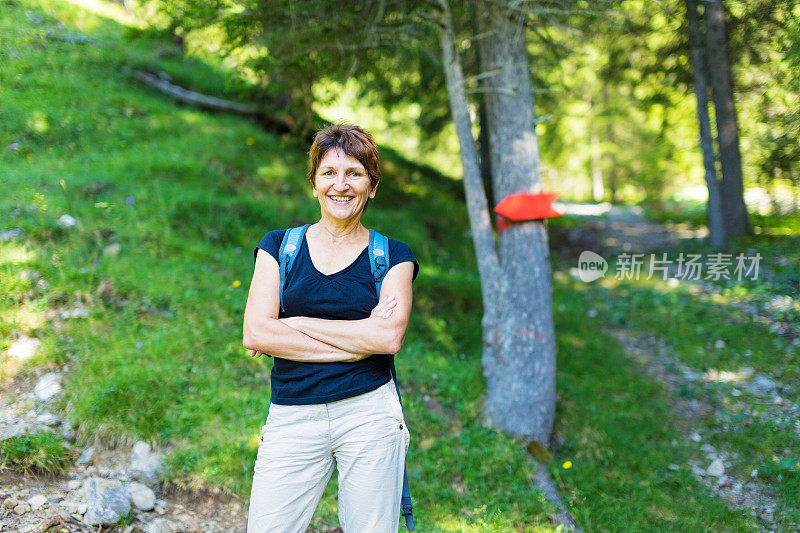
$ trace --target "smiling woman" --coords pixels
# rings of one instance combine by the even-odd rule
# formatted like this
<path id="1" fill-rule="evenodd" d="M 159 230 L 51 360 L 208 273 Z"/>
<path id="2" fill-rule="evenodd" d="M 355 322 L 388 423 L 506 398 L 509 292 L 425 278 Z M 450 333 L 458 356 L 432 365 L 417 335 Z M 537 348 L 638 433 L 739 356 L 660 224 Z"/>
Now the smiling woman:
<path id="1" fill-rule="evenodd" d="M 335 467 L 339 472 L 339 508 L 342 531 L 397 532 L 399 523 L 404 461 L 411 438 L 392 379 L 394 357 L 403 345 L 412 307 L 412 283 L 420 268 L 409 246 L 399 241 L 386 238 L 385 273 L 378 285 L 371 262 L 379 249 L 373 247 L 372 231 L 362 225 L 361 218 L 380 181 L 378 149 L 369 133 L 354 125 L 333 125 L 318 132 L 309 151 L 309 181 L 320 206 L 320 221 L 306 227 L 294 249 L 293 264 L 280 275 L 280 253 L 287 230 L 268 231 L 254 251 L 255 268 L 244 316 L 243 344 L 254 358 L 266 353 L 275 358 L 271 376 L 271 400 L 255 465 L 248 520 L 248 533 L 281 531 L 304 532 Z"/>

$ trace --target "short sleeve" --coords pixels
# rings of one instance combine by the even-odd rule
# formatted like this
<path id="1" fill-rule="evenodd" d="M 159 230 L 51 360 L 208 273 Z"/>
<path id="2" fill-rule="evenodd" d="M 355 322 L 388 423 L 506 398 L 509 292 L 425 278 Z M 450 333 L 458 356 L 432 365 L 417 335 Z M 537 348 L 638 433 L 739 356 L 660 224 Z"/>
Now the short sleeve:
<path id="1" fill-rule="evenodd" d="M 416 279 L 419 269 L 419 265 L 410 247 L 404 243 L 390 238 L 389 241 L 389 249 L 390 269 L 397 264 L 408 261 L 414 262 L 414 269 L 412 282 Z"/>
<path id="2" fill-rule="evenodd" d="M 262 249 L 274 257 L 277 263 L 279 260 L 279 248 L 286 230 L 275 230 L 266 233 L 254 250 L 254 263 L 256 261 L 258 249 Z"/>

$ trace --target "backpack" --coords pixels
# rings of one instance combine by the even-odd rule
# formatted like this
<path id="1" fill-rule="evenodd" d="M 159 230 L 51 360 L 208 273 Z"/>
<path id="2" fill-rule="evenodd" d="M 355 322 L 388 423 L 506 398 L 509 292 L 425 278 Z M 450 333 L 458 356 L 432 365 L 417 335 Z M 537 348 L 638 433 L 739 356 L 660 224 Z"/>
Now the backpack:
<path id="1" fill-rule="evenodd" d="M 285 233 L 279 249 L 280 291 L 280 305 L 281 311 L 285 311 L 283 301 L 283 295 L 286 277 L 292 267 L 304 235 L 309 224 L 288 229 Z M 383 278 L 388 270 L 389 262 L 389 245 L 388 238 L 370 228 L 370 234 L 368 250 L 370 267 L 376 285 L 377 293 L 380 297 L 380 291 Z M 403 491 L 401 501 L 401 514 L 405 519 L 406 527 L 410 531 L 414 530 L 411 497 L 408 482 L 407 470 L 404 466 L 403 483 Z M 395 384 L 402 409 L 402 402 L 393 357 L 389 371 Z"/>

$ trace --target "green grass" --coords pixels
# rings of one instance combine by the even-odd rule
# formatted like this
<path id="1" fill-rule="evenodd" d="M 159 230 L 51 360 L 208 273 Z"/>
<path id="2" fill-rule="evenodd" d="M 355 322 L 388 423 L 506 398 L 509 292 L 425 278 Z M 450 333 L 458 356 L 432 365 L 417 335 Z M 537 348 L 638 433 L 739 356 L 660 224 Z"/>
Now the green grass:
<path id="1" fill-rule="evenodd" d="M 759 276 L 754 279 L 751 275 L 743 280 L 710 279 L 738 297 L 748 296 L 760 301 L 779 295 L 797 295 L 800 291 L 800 213 L 776 215 L 764 215 L 752 212 L 748 216 L 754 235 L 730 239 L 729 248 L 725 253 L 730 253 L 734 258 L 739 252 L 751 257 L 761 253 L 762 258 L 759 267 Z M 645 217 L 656 222 L 682 224 L 690 228 L 705 228 L 707 219 L 705 203 L 695 202 L 669 202 L 659 211 L 645 210 Z M 682 243 L 678 251 L 690 253 L 709 253 L 716 252 L 706 242 L 689 240 Z M 800 309 L 791 319 L 800 321 Z"/>
<path id="2" fill-rule="evenodd" d="M 251 360 L 241 345 L 241 320 L 252 270 L 252 248 L 267 230 L 314 220 L 319 212 L 304 180 L 306 144 L 265 132 L 245 120 L 181 107 L 124 76 L 122 65 L 159 68 L 191 87 L 218 95 L 236 95 L 244 85 L 214 64 L 177 54 L 157 32 L 136 32 L 60 1 L 4 0 L 0 14 L 0 173 L 0 229 L 19 228 L 24 236 L 0 246 L 0 354 L 20 332 L 42 339 L 41 352 L 20 369 L 0 358 L 0 371 L 32 374 L 36 366 L 71 368 L 60 412 L 79 422 L 79 443 L 95 437 L 131 443 L 144 438 L 169 447 L 168 478 L 187 487 L 219 487 L 246 497 L 269 398 L 269 360 Z M 547 517 L 552 511 L 533 486 L 533 459 L 518 442 L 479 424 L 485 390 L 480 361 L 480 290 L 459 183 L 382 148 L 384 179 L 364 223 L 410 244 L 422 268 L 415 286 L 415 311 L 398 367 L 412 439 L 408 461 L 418 526 L 425 531 L 554 531 Z M 686 463 L 691 451 L 682 443 L 670 445 L 678 437 L 662 391 L 628 365 L 615 341 L 582 317 L 590 295 L 556 275 L 555 294 L 559 353 L 556 431 L 564 441 L 547 464 L 574 516 L 585 530 L 749 531 L 751 518 L 730 509 L 693 480 Z M 329 485 L 314 519 L 315 525 L 336 524 L 335 478 Z M 48 31 L 85 33 L 95 44 L 76 44 L 47 38 Z M 87 318 L 51 318 L 78 305 L 86 309 Z M 67 212 L 79 221 L 75 228 L 61 229 L 56 221 Z M 42 281 L 22 274 L 25 270 L 40 273 Z"/>
<path id="3" fill-rule="evenodd" d="M 29 474 L 44 474 L 49 475 L 61 473 L 74 459 L 66 447 L 61 437 L 52 433 L 44 431 L 33 434 L 27 433 L 0 441 L 0 470 L 11 468 Z"/>
<path id="4" fill-rule="evenodd" d="M 759 373 L 778 375 L 781 383 L 792 386 L 800 379 L 799 349 L 789 341 L 773 333 L 768 325 L 753 320 L 750 315 L 725 305 L 730 298 L 725 296 L 702 297 L 693 293 L 688 285 L 672 286 L 658 279 L 617 280 L 611 271 L 603 280 L 588 284 L 574 281 L 568 283 L 574 294 L 584 294 L 584 315 L 590 306 L 598 310 L 597 319 L 590 321 L 596 326 L 625 328 L 635 333 L 653 334 L 664 341 L 669 355 L 701 373 L 711 369 L 739 372 L 745 367 L 753 368 Z M 748 479 L 753 470 L 758 470 L 758 480 L 776 489 L 781 500 L 793 511 L 792 520 L 800 523 L 800 472 L 796 420 L 785 418 L 778 422 L 764 420 L 757 416 L 765 400 L 743 392 L 738 398 L 730 395 L 733 383 L 700 383 L 680 389 L 686 398 L 696 397 L 718 406 L 720 417 L 703 417 L 696 428 L 705 435 L 704 440 L 723 450 L 737 453 L 730 471 L 740 479 Z M 797 389 L 792 392 L 780 392 L 784 402 L 799 402 Z"/>
<path id="5" fill-rule="evenodd" d="M 691 444 L 676 434 L 669 399 L 661 388 L 641 375 L 624 355 L 622 347 L 603 330 L 601 319 L 586 318 L 586 311 L 596 302 L 579 282 L 571 281 L 565 274 L 557 273 L 554 279 L 555 323 L 558 334 L 559 369 L 557 375 L 558 399 L 555 430 L 566 442 L 554 450 L 554 461 L 551 467 L 576 518 L 585 530 L 650 531 L 749 531 L 753 526 L 752 519 L 743 512 L 731 510 L 695 482 L 687 461 L 693 457 Z M 565 461 L 572 461 L 571 469 L 557 468 Z M 667 467 L 672 464 L 680 466 L 676 471 Z"/>

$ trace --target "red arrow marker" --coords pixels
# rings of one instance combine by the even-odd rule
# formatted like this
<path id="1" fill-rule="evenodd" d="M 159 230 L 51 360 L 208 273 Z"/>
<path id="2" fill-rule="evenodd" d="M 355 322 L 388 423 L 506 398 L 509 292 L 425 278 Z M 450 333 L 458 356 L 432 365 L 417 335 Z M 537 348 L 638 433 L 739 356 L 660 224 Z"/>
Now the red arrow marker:
<path id="1" fill-rule="evenodd" d="M 548 192 L 536 194 L 522 193 L 510 195 L 503 199 L 493 210 L 498 214 L 497 221 L 497 226 L 498 232 L 502 231 L 513 222 L 529 220 L 536 220 L 562 216 L 562 214 L 555 211 L 551 205 L 556 198 L 560 195 L 560 192 Z"/>

